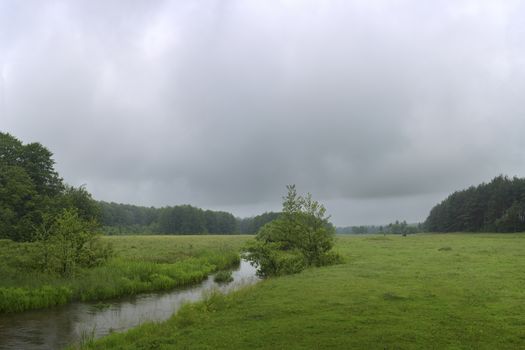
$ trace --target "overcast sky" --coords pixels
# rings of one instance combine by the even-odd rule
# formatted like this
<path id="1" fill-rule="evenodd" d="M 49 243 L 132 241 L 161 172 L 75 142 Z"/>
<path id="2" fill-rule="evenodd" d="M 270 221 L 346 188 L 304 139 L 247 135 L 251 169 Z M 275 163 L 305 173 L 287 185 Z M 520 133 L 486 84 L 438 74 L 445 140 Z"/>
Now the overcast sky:
<path id="1" fill-rule="evenodd" d="M 525 176 L 525 6 L 522 1 L 293 1 L 182 1 L 36 1 L 0 0 L 0 129 L 26 142 L 39 141 L 53 152 L 57 168 L 67 183 L 77 186 L 84 183 L 97 200 L 160 206 L 187 203 L 206 208 L 228 210 L 241 217 L 278 209 L 287 184 L 296 183 L 299 192 L 308 192 L 325 204 L 336 225 L 381 224 L 396 220 L 423 221 L 431 207 L 455 190 L 486 181 L 499 174 Z"/>

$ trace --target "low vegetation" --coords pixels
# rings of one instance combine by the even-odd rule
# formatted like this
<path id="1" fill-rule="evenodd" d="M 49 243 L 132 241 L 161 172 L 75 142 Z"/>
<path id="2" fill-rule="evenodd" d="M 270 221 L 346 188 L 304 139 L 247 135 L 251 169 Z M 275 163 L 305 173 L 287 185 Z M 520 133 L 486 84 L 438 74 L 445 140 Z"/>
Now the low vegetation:
<path id="1" fill-rule="evenodd" d="M 186 236 L 182 237 L 164 236 L 121 236 L 117 237 L 100 237 L 102 243 L 109 244 L 113 247 L 114 254 L 105 264 L 88 267 L 77 266 L 73 275 L 63 276 L 57 272 L 42 273 L 40 269 L 35 267 L 34 261 L 41 258 L 40 242 L 19 243 L 8 240 L 0 240 L 0 258 L 3 263 L 0 267 L 0 312 L 14 312 L 63 304 L 76 300 L 100 300 L 145 292 L 169 289 L 198 282 L 204 279 L 214 271 L 225 269 L 239 263 L 239 250 L 248 237 L 242 236 Z"/>
<path id="2" fill-rule="evenodd" d="M 217 272 L 214 277 L 214 281 L 218 283 L 227 283 L 233 281 L 233 279 L 232 272 L 227 270 L 224 270 Z"/>
<path id="3" fill-rule="evenodd" d="M 306 269 L 302 273 L 264 280 L 256 285 L 228 295 L 212 294 L 203 302 L 187 305 L 167 322 L 146 324 L 123 334 L 114 334 L 96 341 L 89 349 L 332 349 L 336 348 L 375 349 L 517 349 L 525 348 L 525 296 L 522 272 L 525 268 L 525 235 L 511 234 L 449 234 L 435 235 L 425 234 L 406 236 L 370 236 L 338 237 L 334 249 L 344 256 L 346 263 L 318 268 Z"/>

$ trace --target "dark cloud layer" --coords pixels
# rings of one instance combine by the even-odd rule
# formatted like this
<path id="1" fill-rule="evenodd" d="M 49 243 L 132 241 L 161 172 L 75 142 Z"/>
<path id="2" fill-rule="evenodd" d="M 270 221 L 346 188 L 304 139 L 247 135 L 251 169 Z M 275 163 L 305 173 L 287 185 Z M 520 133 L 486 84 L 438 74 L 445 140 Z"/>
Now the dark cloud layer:
<path id="1" fill-rule="evenodd" d="M 500 173 L 523 176 L 525 115 L 522 95 L 525 87 L 525 8 L 522 2 L 464 1 L 429 3 L 417 1 L 282 1 L 278 2 L 220 1 L 112 1 L 0 1 L 0 128 L 26 141 L 41 141 L 54 152 L 58 168 L 68 182 L 78 186 L 84 182 L 98 199 L 149 205 L 187 203 L 232 211 L 240 216 L 278 208 L 285 184 L 294 183 L 326 203 L 336 224 L 381 223 L 396 219 L 423 220 L 431 206 L 451 191 L 486 180 Z"/>

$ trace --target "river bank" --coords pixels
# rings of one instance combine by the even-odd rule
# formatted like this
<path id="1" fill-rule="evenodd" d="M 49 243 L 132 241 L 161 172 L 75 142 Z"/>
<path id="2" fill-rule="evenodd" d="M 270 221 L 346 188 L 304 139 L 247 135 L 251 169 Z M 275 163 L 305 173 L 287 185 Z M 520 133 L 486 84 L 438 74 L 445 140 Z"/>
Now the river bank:
<path id="1" fill-rule="evenodd" d="M 18 243 L 6 240 L 0 240 L 0 258 L 3 263 L 0 266 L 0 313 L 10 313 L 62 305 L 77 301 L 97 301 L 155 291 L 166 290 L 194 284 L 206 279 L 209 274 L 215 271 L 232 267 L 239 263 L 239 251 L 249 236 L 124 236 L 102 237 L 115 248 L 115 257 L 102 266 L 81 270 L 72 278 L 63 278 L 36 270 L 33 266 L 34 246 L 30 243 Z"/>

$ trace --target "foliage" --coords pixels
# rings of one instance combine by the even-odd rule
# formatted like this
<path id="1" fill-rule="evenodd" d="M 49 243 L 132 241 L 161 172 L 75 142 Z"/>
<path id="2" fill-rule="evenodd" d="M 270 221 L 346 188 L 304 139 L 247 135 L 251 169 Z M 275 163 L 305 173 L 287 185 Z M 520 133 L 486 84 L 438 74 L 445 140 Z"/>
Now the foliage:
<path id="1" fill-rule="evenodd" d="M 47 221 L 43 223 L 37 233 L 38 243 L 41 248 L 38 257 L 37 264 L 41 266 L 42 270 L 57 273 L 64 277 L 68 277 L 74 274 L 78 268 L 82 267 L 87 268 L 97 266 L 106 261 L 112 254 L 112 250 L 109 245 L 101 243 L 99 236 L 96 232 L 97 223 L 93 220 L 89 221 L 80 218 L 76 209 L 65 209 L 62 214 L 53 220 L 48 227 Z"/>
<path id="2" fill-rule="evenodd" d="M 520 232 L 525 231 L 525 178 L 510 178 L 499 175 L 487 184 L 484 183 L 476 187 L 471 187 L 462 191 L 455 192 L 439 204 L 433 207 L 425 223 L 426 229 L 433 232 L 458 232 L 462 231 L 473 232 Z"/>
<path id="3" fill-rule="evenodd" d="M 273 221 L 279 217 L 281 213 L 275 212 L 265 212 L 265 213 L 252 217 L 241 219 L 239 221 L 239 230 L 241 234 L 255 234 L 266 224 Z"/>
<path id="4" fill-rule="evenodd" d="M 102 201 L 98 201 L 101 213 L 101 225 L 111 227 L 118 229 L 134 226 L 141 227 L 148 227 L 158 220 L 158 209 L 151 207 L 144 207 L 126 204 L 119 204 L 112 202 L 110 203 Z M 126 232 L 118 232 L 122 234 Z"/>
<path id="5" fill-rule="evenodd" d="M 218 272 L 217 272 L 214 277 L 214 281 L 218 283 L 227 283 L 233 281 L 232 272 L 227 270 L 223 270 Z"/>
<path id="6" fill-rule="evenodd" d="M 49 219 L 57 216 L 66 208 L 76 208 L 83 219 L 98 219 L 98 207 L 89 194 L 83 187 L 77 188 L 65 185 L 55 170 L 51 152 L 39 143 L 24 144 L 10 134 L 0 132 L 0 238 L 7 238 L 17 241 L 30 241 L 36 239 L 36 231 L 43 223 L 45 218 Z"/>
<path id="7" fill-rule="evenodd" d="M 101 221 L 105 228 L 105 232 L 109 234 L 149 233 L 174 234 L 232 234 L 238 232 L 238 226 L 237 221 L 233 215 L 227 212 L 219 211 L 205 210 L 188 205 L 183 205 L 159 208 L 145 207 L 123 204 L 99 202 L 101 213 Z"/>
<path id="8" fill-rule="evenodd" d="M 34 209 L 37 205 L 35 198 L 36 192 L 35 187 L 28 174 L 20 167 L 2 165 L 0 168 L 0 238 L 8 238 L 16 240 L 29 240 L 34 220 Z"/>
<path id="9" fill-rule="evenodd" d="M 187 205 L 181 205 L 183 206 L 167 207 L 162 209 L 159 215 L 159 230 L 165 233 L 174 234 L 178 234 L 204 232 L 206 231 L 206 221 L 203 210 Z"/>
<path id="10" fill-rule="evenodd" d="M 307 266 L 321 266 L 328 260 L 323 258 L 332 249 L 335 230 L 328 220 L 324 206 L 313 200 L 311 195 L 302 196 L 298 195 L 294 185 L 289 185 L 287 194 L 283 199 L 283 208 L 282 213 L 278 218 L 263 226 L 257 234 L 255 242 L 246 247 L 247 259 L 258 267 L 258 275 L 267 276 L 298 272 Z"/>
<path id="11" fill-rule="evenodd" d="M 352 233 L 357 234 L 364 234 L 368 233 L 368 228 L 365 226 L 353 226 L 352 229 Z"/>
<path id="12" fill-rule="evenodd" d="M 425 232 L 423 223 L 414 223 L 410 224 L 403 220 L 403 221 L 396 220 L 396 221 L 385 226 L 381 225 L 352 226 L 344 227 L 336 227 L 336 234 L 376 234 L 380 233 L 405 234 L 416 233 L 421 232 Z"/>
<path id="13" fill-rule="evenodd" d="M 89 192 L 88 192 L 83 185 L 77 188 L 68 185 L 64 185 L 64 189 L 61 195 L 58 199 L 59 201 L 59 207 L 64 208 L 73 209 L 77 212 L 80 219 L 90 221 L 100 222 L 101 211 L 97 201 L 94 200 Z"/>
<path id="14" fill-rule="evenodd" d="M 63 185 L 62 180 L 54 169 L 54 163 L 51 152 L 39 143 L 32 143 L 25 145 L 10 134 L 0 132 L 0 165 L 5 166 L 21 167 L 30 178 L 35 187 L 36 192 L 41 195 L 53 197 L 61 192 Z"/>
<path id="15" fill-rule="evenodd" d="M 338 237 L 334 248 L 346 258 L 347 264 L 307 270 L 303 273 L 282 278 L 273 278 L 225 296 L 215 296 L 213 300 L 188 305 L 166 322 L 146 324 L 124 333 L 116 333 L 98 340 L 90 349 L 341 349 L 525 349 L 523 333 L 525 310 L 523 283 L 523 271 L 525 267 L 525 236 L 516 234 L 503 235 L 491 234 L 444 234 L 440 235 L 416 235 L 403 238 L 396 235 Z M 444 245 L 452 247 L 452 251 L 438 251 Z"/>
<path id="16" fill-rule="evenodd" d="M 101 221 L 104 232 L 111 235 L 126 234 L 142 234 L 146 233 L 157 234 L 232 234 L 236 233 L 245 234 L 256 234 L 261 227 L 279 217 L 280 213 L 268 212 L 250 218 L 238 219 L 228 212 L 220 211 L 205 210 L 188 205 L 171 206 L 162 208 L 144 207 L 126 204 L 108 203 L 102 201 L 98 203 L 101 214 Z"/>
<path id="17" fill-rule="evenodd" d="M 257 267 L 257 275 L 260 277 L 276 276 L 297 273 L 301 272 L 307 265 L 306 260 L 298 249 L 282 249 L 283 245 L 278 242 L 263 242 L 258 240 L 249 242 L 245 248 L 246 253 L 245 258 Z"/>

